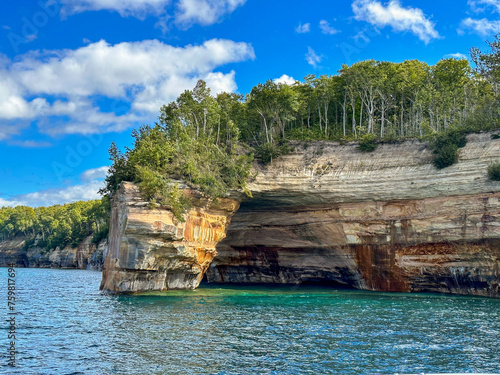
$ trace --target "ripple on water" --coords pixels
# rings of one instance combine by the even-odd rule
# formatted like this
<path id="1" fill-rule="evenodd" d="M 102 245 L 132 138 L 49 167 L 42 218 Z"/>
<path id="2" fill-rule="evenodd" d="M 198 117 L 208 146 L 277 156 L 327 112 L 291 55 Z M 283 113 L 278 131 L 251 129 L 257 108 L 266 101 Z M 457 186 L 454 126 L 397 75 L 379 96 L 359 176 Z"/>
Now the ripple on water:
<path id="1" fill-rule="evenodd" d="M 500 372 L 500 354 L 497 348 L 500 329 L 500 300 L 420 294 L 416 295 L 376 293 L 308 287 L 283 287 L 275 288 L 253 287 L 204 287 L 195 291 L 176 291 L 135 296 L 112 297 L 101 295 L 98 290 L 101 274 L 95 271 L 19 269 L 17 274 L 18 300 L 18 369 L 11 371 L 2 363 L 0 373 L 25 374 L 301 374 L 349 374 L 445 372 Z M 7 326 L 2 326 L 0 344 L 7 347 Z M 0 269 L 0 283 L 6 284 L 6 269 Z M 6 306 L 2 305 L 2 315 L 7 316 Z"/>

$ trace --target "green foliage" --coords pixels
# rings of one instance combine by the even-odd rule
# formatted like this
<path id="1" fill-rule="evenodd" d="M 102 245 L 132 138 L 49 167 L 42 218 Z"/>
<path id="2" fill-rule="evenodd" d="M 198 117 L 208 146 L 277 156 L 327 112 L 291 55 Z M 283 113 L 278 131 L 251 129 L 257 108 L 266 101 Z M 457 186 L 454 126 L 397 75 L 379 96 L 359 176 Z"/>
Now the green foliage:
<path id="1" fill-rule="evenodd" d="M 105 188 L 99 190 L 99 193 L 103 195 L 109 195 L 109 193 L 117 190 L 119 186 L 122 181 L 128 181 L 132 180 L 134 174 L 133 170 L 127 162 L 126 156 L 119 150 L 113 141 L 108 151 L 113 165 L 109 168 L 107 176 L 105 180 L 106 184 Z"/>
<path id="2" fill-rule="evenodd" d="M 363 136 L 362 136 L 359 141 L 358 149 L 363 152 L 367 152 L 367 153 L 375 151 L 378 146 L 377 137 L 373 134 L 367 134 Z"/>
<path id="3" fill-rule="evenodd" d="M 169 188 L 167 195 L 167 203 L 170 207 L 173 214 L 179 221 L 183 222 L 185 221 L 182 215 L 190 208 L 191 208 L 192 204 L 188 197 L 185 196 L 183 191 L 179 189 L 178 183 L 173 185 L 173 186 Z"/>
<path id="4" fill-rule="evenodd" d="M 192 90 L 186 90 L 174 101 L 160 108 L 159 123 L 133 131 L 134 146 L 122 153 L 113 142 L 109 150 L 112 165 L 101 193 L 106 196 L 102 201 L 78 202 L 67 205 L 37 208 L 21 207 L 0 209 L 0 240 L 19 235 L 27 237 L 26 248 L 36 245 L 48 249 L 78 244 L 84 237 L 92 234 L 94 243 L 106 237 L 109 226 L 109 197 L 115 193 L 123 181 L 137 182 L 144 198 L 152 203 L 170 207 L 179 221 L 191 203 L 175 180 L 181 180 L 214 198 L 224 196 L 229 190 L 238 189 L 250 193 L 246 188 L 255 151 L 257 157 L 265 164 L 290 151 L 289 140 L 310 142 L 320 140 L 359 141 L 359 150 L 372 153 L 380 142 L 395 142 L 409 138 L 430 139 L 434 165 L 441 169 L 457 162 L 459 148 L 465 146 L 467 133 L 500 129 L 500 35 L 488 43 L 489 52 L 481 52 L 477 47 L 471 50 L 474 71 L 466 59 L 444 59 L 432 66 L 414 59 L 398 63 L 369 60 L 342 67 L 336 75 L 308 76 L 292 85 L 280 84 L 270 80 L 254 87 L 246 97 L 237 94 L 223 93 L 213 96 L 204 81 L 200 80 Z M 497 163 L 487 168 L 490 178 L 498 181 L 500 168 Z M 498 139 L 500 135 L 494 133 L 491 139 Z"/>
<path id="5" fill-rule="evenodd" d="M 436 135 L 430 144 L 430 147 L 433 152 L 433 163 L 436 168 L 441 169 L 445 168 L 454 164 L 458 161 L 458 150 L 466 145 L 466 133 L 462 130 L 455 130 L 453 129 L 446 132 Z"/>
<path id="6" fill-rule="evenodd" d="M 35 237 L 31 237 L 27 239 L 26 239 L 24 244 L 23 249 L 24 250 L 26 251 L 35 244 Z"/>
<path id="7" fill-rule="evenodd" d="M 158 203 L 162 204 L 168 193 L 168 185 L 169 181 L 162 175 L 158 172 L 146 166 L 142 166 L 137 164 L 136 166 L 137 172 L 137 176 L 140 182 L 138 184 L 142 196 L 145 200 L 152 201 L 158 201 Z"/>
<path id="8" fill-rule="evenodd" d="M 500 134 L 492 134 L 491 137 L 492 140 L 500 139 Z"/>
<path id="9" fill-rule="evenodd" d="M 204 81 L 200 80 L 192 90 L 186 90 L 174 101 L 161 108 L 158 125 L 142 127 L 133 133 L 135 140 L 134 147 L 122 153 L 112 144 L 109 155 L 113 163 L 104 193 L 112 196 L 122 181 L 128 180 L 137 182 L 147 200 L 177 208 L 176 198 L 169 198 L 171 180 L 182 180 L 212 197 L 220 197 L 232 189 L 246 190 L 245 185 L 253 158 L 252 151 L 264 165 L 286 153 L 289 140 L 310 142 L 319 140 L 358 141 L 360 151 L 371 152 L 382 142 L 398 142 L 408 138 L 431 139 L 435 167 L 443 168 L 457 162 L 459 148 L 465 145 L 465 133 L 500 129 L 500 42 L 498 36 L 489 44 L 490 52 L 485 53 L 473 48 L 471 57 L 475 64 L 474 70 L 467 59 L 444 59 L 431 66 L 415 59 L 398 63 L 370 60 L 358 62 L 350 66 L 343 65 L 336 75 L 309 75 L 291 85 L 277 83 L 271 80 L 255 86 L 246 97 L 237 94 L 223 93 L 213 96 Z"/>
<path id="10" fill-rule="evenodd" d="M 261 162 L 265 165 L 269 163 L 274 159 L 281 155 L 280 152 L 279 148 L 276 144 L 268 142 L 263 144 L 256 147 L 257 155 Z"/>
<path id="11" fill-rule="evenodd" d="M 242 152 L 238 139 L 240 132 L 235 124 L 243 119 L 241 97 L 231 94 L 221 94 L 213 98 L 204 81 L 200 81 L 192 91 L 185 91 L 176 101 L 162 107 L 160 117 L 160 123 L 153 126 L 143 126 L 132 134 L 135 139 L 134 147 L 121 154 L 111 148 L 110 157 L 113 163 L 106 187 L 102 192 L 111 196 L 116 191 L 121 181 L 127 180 L 137 182 L 143 197 L 154 204 L 170 207 L 179 221 L 189 204 L 188 200 L 181 190 L 170 180 L 181 180 L 211 197 L 222 197 L 231 189 L 245 189 L 245 184 L 250 172 L 253 155 L 246 155 Z"/>
<path id="12" fill-rule="evenodd" d="M 148 167 L 136 165 L 138 172 L 139 183 L 138 185 L 143 198 L 151 202 L 153 205 L 157 203 L 161 206 L 168 206 L 178 221 L 184 222 L 183 214 L 191 207 L 190 201 L 179 188 L 177 184 L 172 183 L 164 176 Z"/>
<path id="13" fill-rule="evenodd" d="M 436 168 L 441 169 L 445 168 L 454 164 L 458 161 L 458 146 L 451 144 L 446 144 L 441 148 L 434 151 L 433 163 Z"/>
<path id="14" fill-rule="evenodd" d="M 287 132 L 288 139 L 292 140 L 307 141 L 305 142 L 325 139 L 323 132 L 317 126 L 312 128 L 296 128 L 291 130 Z"/>
<path id="15" fill-rule="evenodd" d="M 488 171 L 487 169 L 489 179 L 493 181 L 500 181 L 500 162 L 496 162 L 488 166 Z"/>
<path id="16" fill-rule="evenodd" d="M 447 133 L 446 132 L 448 139 L 448 143 L 452 143 L 456 145 L 458 148 L 462 148 L 466 146 L 467 141 L 466 136 L 467 133 L 464 131 L 456 130 L 452 130 Z"/>
<path id="17" fill-rule="evenodd" d="M 4 240 L 18 236 L 26 237 L 24 249 L 36 246 L 49 250 L 57 247 L 63 248 L 69 245 L 76 246 L 87 236 L 93 235 L 94 241 L 98 242 L 107 237 L 109 225 L 109 215 L 110 207 L 108 198 L 104 197 L 100 200 L 75 202 L 70 204 L 34 208 L 23 206 L 19 206 L 12 208 L 0 208 L 0 240 Z"/>
<path id="18" fill-rule="evenodd" d="M 279 144 L 273 143 L 268 142 L 263 144 L 256 147 L 256 151 L 258 159 L 265 165 L 269 164 L 274 159 L 278 158 L 279 156 L 288 154 L 291 150 L 290 145 L 286 142 L 280 142 Z"/>
<path id="19" fill-rule="evenodd" d="M 253 127 L 257 131 L 254 131 L 254 137 L 262 143 L 274 143 L 276 137 L 285 139 L 287 124 L 296 119 L 296 115 L 300 105 L 299 94 L 293 87 L 285 84 L 279 84 L 269 79 L 265 84 L 259 84 L 255 86 L 247 97 L 248 110 L 255 123 Z M 256 132 L 259 137 L 255 137 Z"/>
<path id="20" fill-rule="evenodd" d="M 487 42 L 491 52 L 481 52 L 477 47 L 471 48 L 471 58 L 474 63 L 476 67 L 476 72 L 484 78 L 494 87 L 500 83 L 500 34 L 496 34 L 493 41 Z"/>

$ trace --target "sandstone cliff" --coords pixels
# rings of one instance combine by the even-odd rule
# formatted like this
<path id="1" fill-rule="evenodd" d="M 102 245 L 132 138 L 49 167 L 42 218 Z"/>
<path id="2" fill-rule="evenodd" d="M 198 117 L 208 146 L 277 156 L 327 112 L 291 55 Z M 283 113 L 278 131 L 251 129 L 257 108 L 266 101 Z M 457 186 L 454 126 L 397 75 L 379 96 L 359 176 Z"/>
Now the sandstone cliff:
<path id="1" fill-rule="evenodd" d="M 93 237 L 89 236 L 82 241 L 78 246 L 74 248 L 69 246 L 62 249 L 57 248 L 49 251 L 36 246 L 26 250 L 24 248 L 25 238 L 21 237 L 17 237 L 10 240 L 0 242 L 0 266 L 6 267 L 9 264 L 14 264 L 18 267 L 47 268 L 73 268 L 95 270 L 102 270 L 107 250 L 107 241 L 101 241 L 97 246 L 91 242 Z"/>
<path id="2" fill-rule="evenodd" d="M 111 219 L 109 238 L 109 250 L 105 262 L 101 290 L 116 293 L 174 289 L 193 289 L 197 287 L 216 253 L 216 244 L 224 237 L 232 215 L 239 207 L 239 201 L 227 198 L 213 201 L 204 198 L 195 191 L 187 189 L 194 202 L 194 208 L 189 210 L 185 216 L 185 222 L 178 221 L 169 210 L 148 208 L 148 203 L 141 199 L 137 186 L 125 182 L 112 200 Z"/>
<path id="3" fill-rule="evenodd" d="M 108 269 L 123 269 L 113 274 L 113 287 L 108 287 L 109 273 L 104 273 L 103 288 L 113 291 L 137 291 L 169 288 L 170 273 L 175 274 L 173 287 L 196 287 L 205 270 L 209 282 L 254 283 L 280 283 L 329 282 L 362 289 L 386 291 L 431 291 L 499 297 L 500 239 L 500 183 L 488 180 L 486 171 L 489 163 L 500 160 L 500 140 L 492 140 L 489 134 L 468 135 L 468 145 L 460 151 L 459 163 L 443 170 L 436 170 L 431 163 L 431 154 L 425 144 L 417 141 L 382 145 L 372 154 L 360 153 L 355 146 L 326 142 L 315 143 L 306 148 L 297 144 L 293 153 L 279 158 L 265 168 L 255 163 L 257 177 L 248 185 L 255 198 L 244 202 L 227 229 L 231 214 L 223 215 L 227 220 L 216 237 L 221 240 L 226 227 L 228 236 L 217 244 L 215 239 L 208 246 L 197 238 L 187 238 L 182 225 L 173 225 L 169 211 L 147 212 L 132 186 L 128 184 L 113 207 L 112 228 Z M 179 258 L 182 253 L 173 243 L 186 243 L 195 240 L 183 248 L 197 248 L 196 253 L 211 254 L 200 262 L 193 251 L 183 259 L 182 267 L 177 263 L 163 259 Z M 199 215 L 205 211 L 201 208 L 194 211 Z M 178 250 L 168 252 L 164 249 L 173 247 Z"/>

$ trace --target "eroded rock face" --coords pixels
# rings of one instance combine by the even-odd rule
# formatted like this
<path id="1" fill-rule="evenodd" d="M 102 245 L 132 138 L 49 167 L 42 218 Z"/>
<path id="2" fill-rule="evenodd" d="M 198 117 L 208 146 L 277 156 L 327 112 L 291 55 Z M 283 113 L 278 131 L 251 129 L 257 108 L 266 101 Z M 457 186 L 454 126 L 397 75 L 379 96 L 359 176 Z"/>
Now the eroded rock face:
<path id="1" fill-rule="evenodd" d="M 5 267 L 9 264 L 14 264 L 18 267 L 45 268 L 71 268 L 101 270 L 103 269 L 103 261 L 107 248 L 107 241 L 101 241 L 97 246 L 92 243 L 92 237 L 88 236 L 76 247 L 69 246 L 62 249 L 59 248 L 47 251 L 44 249 L 36 246 L 29 249 L 24 249 L 25 237 L 17 237 L 10 240 L 0 242 L 0 265 Z"/>
<path id="2" fill-rule="evenodd" d="M 332 282 L 360 289 L 384 291 L 427 291 L 479 295 L 499 297 L 500 269 L 500 183 L 488 180 L 487 165 L 500 159 L 500 142 L 486 133 L 468 136 L 467 146 L 461 150 L 458 164 L 439 171 L 431 164 L 432 156 L 426 145 L 417 141 L 382 145 L 373 153 L 366 154 L 358 151 L 355 146 L 321 142 L 305 147 L 297 146 L 295 152 L 279 158 L 267 167 L 254 166 L 259 174 L 250 186 L 255 199 L 244 203 L 234 217 L 226 238 L 217 247 L 218 254 L 207 273 L 210 282 L 259 283 L 273 283 Z"/>
<path id="3" fill-rule="evenodd" d="M 24 251 L 25 237 L 15 237 L 15 238 L 3 241 L 0 242 L 0 264 L 2 267 L 6 267 L 10 264 L 14 264 L 17 267 L 28 267 L 29 261 L 26 251 Z"/>
<path id="4" fill-rule="evenodd" d="M 490 134 L 469 135 L 467 146 L 461 150 L 458 164 L 438 171 L 431 164 L 432 156 L 426 145 L 417 141 L 383 145 L 371 154 L 359 152 L 355 145 L 318 142 L 306 148 L 298 144 L 293 153 L 279 158 L 268 166 L 253 165 L 258 176 L 248 185 L 255 198 L 244 201 L 228 227 L 230 217 L 239 205 L 234 199 L 225 209 L 207 208 L 202 204 L 190 213 L 186 224 L 175 223 L 168 211 L 149 211 L 140 199 L 134 186 L 127 183 L 113 206 L 110 245 L 102 287 L 113 292 L 157 290 L 196 287 L 205 271 L 209 282 L 252 283 L 275 283 L 330 282 L 361 289 L 384 291 L 430 291 L 499 297 L 500 241 L 500 183 L 487 179 L 487 164 L 500 160 L 500 140 L 492 140 Z M 202 241 L 199 233 L 210 226 L 210 240 Z"/>
<path id="5" fill-rule="evenodd" d="M 210 282 L 301 284 L 305 282 L 331 282 L 359 289 L 402 292 L 417 291 L 447 292 L 499 297 L 500 241 L 500 193 L 482 194 L 406 201 L 346 203 L 312 207 L 257 210 L 245 206 L 235 215 L 227 236 L 217 247 L 218 254 L 207 273 Z"/>
<path id="6" fill-rule="evenodd" d="M 175 289 L 194 289 L 199 285 L 206 270 L 216 254 L 215 246 L 224 237 L 232 215 L 239 207 L 239 201 L 232 199 L 223 199 L 212 201 L 203 198 L 194 191 L 190 191 L 194 200 L 194 207 L 187 212 L 185 222 L 178 222 L 169 210 L 148 208 L 148 204 L 141 199 L 137 186 L 125 182 L 112 201 L 111 222 L 109 238 L 109 250 L 106 258 L 101 289 L 113 293 L 120 293 Z"/>

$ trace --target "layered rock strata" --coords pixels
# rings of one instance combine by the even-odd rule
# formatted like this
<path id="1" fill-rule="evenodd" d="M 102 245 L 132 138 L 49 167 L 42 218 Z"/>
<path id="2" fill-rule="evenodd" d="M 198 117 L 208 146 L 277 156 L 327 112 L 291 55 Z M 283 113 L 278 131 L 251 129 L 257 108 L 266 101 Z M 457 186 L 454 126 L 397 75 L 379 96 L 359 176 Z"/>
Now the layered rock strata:
<path id="1" fill-rule="evenodd" d="M 54 249 L 48 251 L 42 248 L 35 246 L 28 249 L 24 249 L 25 241 L 25 237 L 16 237 L 12 239 L 0 242 L 0 265 L 5 267 L 10 264 L 14 264 L 18 267 L 43 268 L 71 268 L 95 270 L 102 270 L 105 256 L 107 251 L 107 241 L 101 241 L 98 245 L 92 244 L 92 237 L 88 236 L 76 247 L 69 246 L 62 249 L 58 248 Z"/>
<path id="2" fill-rule="evenodd" d="M 271 210 L 242 207 L 235 217 L 226 237 L 217 248 L 218 253 L 207 274 L 210 282 L 299 284 L 308 282 L 333 283 L 359 289 L 404 292 L 414 291 L 445 292 L 491 296 L 499 296 L 500 242 L 500 192 L 414 200 L 344 203 L 310 207 L 276 208 Z"/>
<path id="3" fill-rule="evenodd" d="M 308 146 L 297 144 L 293 153 L 276 159 L 266 167 L 255 164 L 256 178 L 248 185 L 255 198 L 242 203 L 241 208 L 233 217 L 225 239 L 200 245 L 195 239 L 196 245 L 209 250 L 210 258 L 192 274 L 191 268 L 161 261 L 157 264 L 150 258 L 165 258 L 161 249 L 179 241 L 186 242 L 182 227 L 170 222 L 168 210 L 154 213 L 158 219 L 147 218 L 152 212 L 138 213 L 145 209 L 130 185 L 121 194 L 121 202 L 114 205 L 112 223 L 125 223 L 132 217 L 132 227 L 142 227 L 137 234 L 125 224 L 118 225 L 114 236 L 121 245 L 115 248 L 113 259 L 118 260 L 124 273 L 115 273 L 114 286 L 124 282 L 124 288 L 106 288 L 108 276 L 103 279 L 104 289 L 116 291 L 142 291 L 168 288 L 169 273 L 173 272 L 176 287 L 195 287 L 206 269 L 209 282 L 250 283 L 296 283 L 310 282 L 333 283 L 361 289 L 384 291 L 431 291 L 499 297 L 500 239 L 500 183 L 488 180 L 486 167 L 492 162 L 500 160 L 500 140 L 492 140 L 490 134 L 468 135 L 468 143 L 460 152 L 459 163 L 439 171 L 431 164 L 432 156 L 425 143 L 416 141 L 382 145 L 372 153 L 361 153 L 354 144 L 341 145 L 331 142 L 318 142 Z M 161 245 L 153 245 L 158 232 L 182 233 L 176 236 L 161 236 Z M 155 221 L 176 228 L 158 230 L 152 225 Z"/>
<path id="4" fill-rule="evenodd" d="M 153 290 L 182 289 L 193 289 L 198 286 L 216 254 L 216 244 L 224 237 L 232 216 L 239 207 L 239 201 L 228 198 L 213 200 L 206 199 L 194 190 L 186 189 L 185 192 L 190 195 L 194 205 L 185 215 L 185 222 L 178 221 L 170 210 L 150 208 L 148 203 L 141 199 L 137 186 L 125 182 L 112 200 L 111 221 L 109 239 L 109 249 L 105 264 L 101 286 L 102 290 L 113 293 L 139 292 Z"/>

